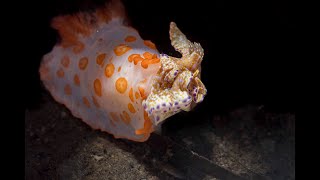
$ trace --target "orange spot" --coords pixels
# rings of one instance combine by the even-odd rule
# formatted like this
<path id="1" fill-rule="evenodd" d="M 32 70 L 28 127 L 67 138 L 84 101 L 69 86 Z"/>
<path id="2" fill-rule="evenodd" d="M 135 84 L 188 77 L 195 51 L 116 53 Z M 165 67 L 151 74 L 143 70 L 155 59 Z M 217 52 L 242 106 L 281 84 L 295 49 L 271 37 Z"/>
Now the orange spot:
<path id="1" fill-rule="evenodd" d="M 64 56 L 61 60 L 61 64 L 66 68 L 68 68 L 68 67 L 70 63 L 70 58 L 68 56 Z"/>
<path id="2" fill-rule="evenodd" d="M 141 129 L 135 131 L 135 132 L 137 135 L 150 133 L 151 132 L 153 131 L 152 124 L 152 123 L 145 110 L 144 113 L 144 127 Z"/>
<path id="3" fill-rule="evenodd" d="M 141 82 L 140 80 L 141 83 L 146 83 L 147 81 L 146 77 L 145 80 L 144 78 Z"/>
<path id="4" fill-rule="evenodd" d="M 130 88 L 129 95 L 130 100 L 133 102 L 134 102 L 133 94 L 133 90 L 134 89 Z"/>
<path id="5" fill-rule="evenodd" d="M 73 51 L 76 55 L 77 54 L 83 51 L 85 47 L 85 45 L 81 42 L 77 42 L 75 46 L 73 47 Z"/>
<path id="6" fill-rule="evenodd" d="M 140 87 L 138 87 L 138 89 L 142 98 L 143 99 L 147 98 L 145 96 L 145 92 L 144 88 Z"/>
<path id="7" fill-rule="evenodd" d="M 118 56 L 120 56 L 124 54 L 130 50 L 133 49 L 129 46 L 124 44 L 121 44 L 117 46 L 114 48 L 114 53 Z"/>
<path id="8" fill-rule="evenodd" d="M 160 61 L 160 59 L 156 58 L 154 59 L 145 59 L 145 60 L 141 62 L 141 66 L 146 69 L 147 67 L 148 69 L 148 65 L 153 64 L 159 63 Z"/>
<path id="9" fill-rule="evenodd" d="M 157 58 L 157 54 L 153 54 L 152 59 L 153 59 Z"/>
<path id="10" fill-rule="evenodd" d="M 126 42 L 134 42 L 136 39 L 136 37 L 132 36 L 127 36 L 125 39 Z"/>
<path id="11" fill-rule="evenodd" d="M 125 124 L 129 124 L 131 120 L 131 119 L 129 115 L 126 111 L 123 111 L 123 114 L 120 114 L 120 116 L 122 120 Z"/>
<path id="12" fill-rule="evenodd" d="M 145 45 L 152 49 L 156 50 L 156 47 L 154 43 L 153 43 L 149 40 L 145 40 L 144 43 Z"/>
<path id="13" fill-rule="evenodd" d="M 131 113 L 135 113 L 136 111 L 134 107 L 130 102 L 128 105 L 128 108 Z"/>
<path id="14" fill-rule="evenodd" d="M 148 69 L 149 62 L 148 64 L 148 60 L 145 60 L 141 62 L 141 66 L 146 69 L 147 67 Z"/>
<path id="15" fill-rule="evenodd" d="M 133 58 L 135 66 L 136 65 L 138 65 L 136 64 L 140 61 L 143 61 L 144 60 L 140 55 L 138 56 Z"/>
<path id="16" fill-rule="evenodd" d="M 43 79 L 51 79 L 48 77 L 50 77 L 49 73 L 50 69 L 46 66 L 45 65 L 41 65 L 40 68 L 39 73 L 40 71 L 40 78 Z"/>
<path id="17" fill-rule="evenodd" d="M 84 57 L 80 59 L 79 62 L 79 67 L 81 70 L 85 70 L 85 69 L 87 66 L 88 62 L 88 58 L 86 57 Z"/>
<path id="18" fill-rule="evenodd" d="M 60 68 L 56 73 L 59 78 L 65 77 L 64 76 L 64 71 Z"/>
<path id="19" fill-rule="evenodd" d="M 107 66 L 105 68 L 105 76 L 108 78 L 112 76 L 114 72 L 115 67 L 114 66 L 113 64 L 107 64 Z"/>
<path id="20" fill-rule="evenodd" d="M 98 108 L 100 108 L 100 106 L 97 100 L 93 95 L 92 98 L 94 105 Z"/>
<path id="21" fill-rule="evenodd" d="M 108 62 L 112 63 L 113 57 L 114 56 L 111 56 Z"/>
<path id="22" fill-rule="evenodd" d="M 122 71 L 121 70 L 121 66 L 118 67 L 118 72 Z"/>
<path id="23" fill-rule="evenodd" d="M 140 55 L 138 54 L 132 54 L 128 57 L 128 61 L 131 62 L 132 62 L 135 57 L 140 57 Z"/>
<path id="24" fill-rule="evenodd" d="M 153 55 L 151 53 L 147 52 L 143 53 L 144 58 L 148 59 L 152 59 Z"/>
<path id="25" fill-rule="evenodd" d="M 122 94 L 126 91 L 127 87 L 127 80 L 125 78 L 121 77 L 122 78 L 118 78 L 115 84 L 116 88 L 117 91 Z"/>
<path id="26" fill-rule="evenodd" d="M 96 94 L 96 95 L 101 97 L 102 95 L 102 90 L 101 81 L 99 79 L 95 79 L 94 84 L 94 90 Z"/>
<path id="27" fill-rule="evenodd" d="M 124 116 L 121 114 L 120 113 L 120 117 L 123 122 L 125 122 Z"/>
<path id="28" fill-rule="evenodd" d="M 116 113 L 114 112 L 110 112 L 110 115 L 113 121 L 119 121 L 119 118 L 118 118 Z"/>
<path id="29" fill-rule="evenodd" d="M 71 88 L 69 84 L 67 84 L 66 86 L 65 84 L 64 91 L 66 95 L 71 95 L 72 91 L 71 92 Z"/>
<path id="30" fill-rule="evenodd" d="M 82 98 L 84 104 L 89 108 L 90 108 L 90 104 L 87 98 L 85 97 Z"/>
<path id="31" fill-rule="evenodd" d="M 140 94 L 137 92 L 135 92 L 135 96 L 137 100 L 138 99 L 140 98 Z"/>
<path id="32" fill-rule="evenodd" d="M 78 75 L 76 74 L 74 77 L 74 81 L 75 85 L 79 86 L 80 84 L 80 80 Z"/>
<path id="33" fill-rule="evenodd" d="M 96 59 L 96 63 L 101 66 L 103 66 L 103 63 L 106 56 L 106 53 L 101 53 L 103 54 L 99 54 Z"/>
<path id="34" fill-rule="evenodd" d="M 151 59 L 150 64 L 155 64 L 160 62 L 160 59 L 158 58 L 153 58 L 155 59 Z"/>

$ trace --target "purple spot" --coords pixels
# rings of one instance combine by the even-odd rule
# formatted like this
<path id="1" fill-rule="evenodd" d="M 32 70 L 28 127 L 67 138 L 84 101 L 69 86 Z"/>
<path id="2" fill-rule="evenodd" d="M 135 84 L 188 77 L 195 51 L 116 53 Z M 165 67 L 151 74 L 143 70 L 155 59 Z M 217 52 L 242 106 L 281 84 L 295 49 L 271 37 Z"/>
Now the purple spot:
<path id="1" fill-rule="evenodd" d="M 172 105 L 172 103 L 168 103 L 170 104 L 171 107 Z"/>
<path id="2" fill-rule="evenodd" d="M 168 57 L 168 55 L 164 54 L 160 54 L 160 56 L 164 57 Z"/>
<path id="3" fill-rule="evenodd" d="M 177 105 L 177 109 L 180 109 L 179 105 L 178 107 Z"/>
<path id="4" fill-rule="evenodd" d="M 161 108 L 159 107 L 161 106 L 157 105 L 157 109 Z"/>
<path id="5" fill-rule="evenodd" d="M 164 103 L 161 105 L 165 107 L 167 105 Z"/>
<path id="6" fill-rule="evenodd" d="M 188 99 L 191 99 L 191 96 L 188 96 Z"/>
<path id="7" fill-rule="evenodd" d="M 148 108 L 147 107 L 145 103 L 144 105 L 144 109 Z"/>
<path id="8" fill-rule="evenodd" d="M 178 105 L 178 102 L 175 102 L 175 105 Z"/>
<path id="9" fill-rule="evenodd" d="M 183 100 L 183 103 L 186 103 L 187 101 L 187 99 Z"/>
<path id="10" fill-rule="evenodd" d="M 190 104 L 186 104 L 185 107 L 186 107 Z"/>
<path id="11" fill-rule="evenodd" d="M 163 112 L 166 113 L 168 111 L 164 110 Z"/>
<path id="12" fill-rule="evenodd" d="M 158 117 L 157 115 L 156 120 L 159 121 L 160 119 L 159 115 Z"/>

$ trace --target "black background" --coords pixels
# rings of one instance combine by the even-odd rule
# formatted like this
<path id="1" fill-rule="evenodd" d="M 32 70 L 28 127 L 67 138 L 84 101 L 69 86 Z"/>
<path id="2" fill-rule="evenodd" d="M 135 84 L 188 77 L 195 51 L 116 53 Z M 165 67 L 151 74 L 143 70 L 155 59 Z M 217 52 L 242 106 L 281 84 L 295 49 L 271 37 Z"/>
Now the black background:
<path id="1" fill-rule="evenodd" d="M 171 0 L 153 1 L 141 0 L 137 1 L 129 0 L 123 0 L 131 23 L 140 33 L 142 38 L 152 40 L 157 46 L 160 52 L 177 55 L 170 44 L 168 29 L 170 21 L 174 21 L 186 36 L 192 41 L 199 42 L 206 51 L 202 65 L 202 80 L 208 89 L 208 93 L 203 103 L 195 110 L 203 113 L 210 112 L 220 113 L 249 104 L 263 105 L 269 110 L 280 112 L 294 111 L 295 95 L 295 51 L 296 35 L 294 31 L 296 27 L 291 6 L 288 1 L 282 0 L 256 1 L 230 1 L 226 0 L 206 1 L 202 0 L 192 1 L 175 1 Z M 32 35 L 32 51 L 28 66 L 29 75 L 27 93 L 27 108 L 38 108 L 41 101 L 41 94 L 44 90 L 41 86 L 38 73 L 39 64 L 42 56 L 50 51 L 57 40 L 58 35 L 50 26 L 50 21 L 54 16 L 89 9 L 103 4 L 103 0 L 98 1 L 74 0 L 70 1 L 54 0 L 34 2 L 33 16 L 30 20 L 33 24 Z"/>

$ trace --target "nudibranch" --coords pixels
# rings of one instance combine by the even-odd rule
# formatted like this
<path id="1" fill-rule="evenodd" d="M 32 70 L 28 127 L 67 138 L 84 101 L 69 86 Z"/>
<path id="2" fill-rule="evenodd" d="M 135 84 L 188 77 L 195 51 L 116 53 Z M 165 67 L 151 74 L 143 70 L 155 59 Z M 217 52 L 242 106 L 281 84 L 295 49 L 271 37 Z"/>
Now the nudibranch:
<path id="1" fill-rule="evenodd" d="M 153 132 L 169 117 L 181 111 L 189 111 L 204 99 L 207 91 L 200 78 L 201 70 L 201 64 L 204 54 L 203 49 L 199 43 L 191 43 L 179 29 L 175 23 L 171 21 L 169 32 L 171 44 L 182 56 L 181 58 L 172 57 L 165 54 L 160 54 L 156 46 L 152 41 L 142 39 L 137 31 L 132 27 L 127 25 L 123 5 L 118 1 L 112 1 L 107 5 L 92 12 L 81 12 L 71 15 L 56 16 L 52 21 L 52 27 L 58 31 L 61 39 L 50 52 L 43 56 L 39 70 L 41 80 L 45 87 L 56 101 L 66 106 L 74 116 L 82 120 L 91 127 L 111 134 L 116 138 L 122 138 L 140 142 L 146 141 Z"/>

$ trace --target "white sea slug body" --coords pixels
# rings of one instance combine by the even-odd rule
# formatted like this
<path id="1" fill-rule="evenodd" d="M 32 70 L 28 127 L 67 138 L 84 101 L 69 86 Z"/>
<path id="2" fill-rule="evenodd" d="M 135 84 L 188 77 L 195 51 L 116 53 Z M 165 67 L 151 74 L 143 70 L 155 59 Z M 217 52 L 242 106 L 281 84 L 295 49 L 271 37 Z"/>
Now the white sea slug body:
<path id="1" fill-rule="evenodd" d="M 53 19 L 52 24 L 53 28 L 57 29 L 61 37 L 61 42 L 57 43 L 49 53 L 44 56 L 39 69 L 41 80 L 56 101 L 65 105 L 75 117 L 79 118 L 93 128 L 113 134 L 115 138 L 123 138 L 141 142 L 146 141 L 152 132 L 167 118 L 183 110 L 190 111 L 197 103 L 201 102 L 206 94 L 206 89 L 200 79 L 200 72 L 203 50 L 199 43 L 191 43 L 172 21 L 170 25 L 170 37 L 172 46 L 183 55 L 181 59 L 160 54 L 151 41 L 142 39 L 137 31 L 123 22 L 125 18 L 122 4 L 117 0 L 92 13 L 80 13 L 72 15 L 59 16 Z"/>

